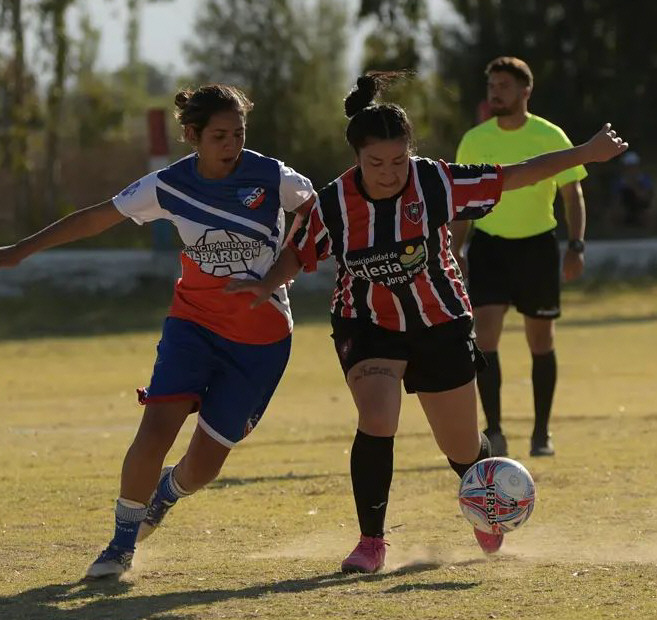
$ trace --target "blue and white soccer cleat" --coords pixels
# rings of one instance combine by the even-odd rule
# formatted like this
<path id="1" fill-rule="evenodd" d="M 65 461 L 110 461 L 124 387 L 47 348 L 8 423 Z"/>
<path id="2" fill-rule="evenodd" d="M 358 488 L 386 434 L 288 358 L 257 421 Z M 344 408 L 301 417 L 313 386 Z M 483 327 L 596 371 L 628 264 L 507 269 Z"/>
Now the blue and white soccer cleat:
<path id="1" fill-rule="evenodd" d="M 119 548 L 110 544 L 89 567 L 86 574 L 86 578 L 91 579 L 119 576 L 131 569 L 134 551 Z"/>
<path id="2" fill-rule="evenodd" d="M 150 536 L 153 532 L 159 526 L 169 510 L 175 505 L 175 502 L 171 502 L 159 496 L 158 492 L 160 484 L 164 478 L 175 467 L 171 466 L 167 466 L 162 469 L 158 485 L 149 502 L 146 516 L 140 525 L 137 537 L 137 542 L 141 542 Z"/>

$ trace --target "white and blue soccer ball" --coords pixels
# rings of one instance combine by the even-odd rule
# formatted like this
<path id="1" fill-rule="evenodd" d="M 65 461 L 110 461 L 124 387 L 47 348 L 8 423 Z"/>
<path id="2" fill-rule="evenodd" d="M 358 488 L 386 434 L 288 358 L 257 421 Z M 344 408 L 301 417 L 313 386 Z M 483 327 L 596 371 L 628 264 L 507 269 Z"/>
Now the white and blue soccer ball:
<path id="1" fill-rule="evenodd" d="M 459 505 L 464 516 L 475 528 L 484 532 L 496 534 L 506 533 L 515 530 L 526 522 L 533 510 L 535 499 L 535 484 L 529 472 L 521 463 L 508 458 L 494 457 L 479 461 L 470 468 L 462 478 L 459 491 Z"/>

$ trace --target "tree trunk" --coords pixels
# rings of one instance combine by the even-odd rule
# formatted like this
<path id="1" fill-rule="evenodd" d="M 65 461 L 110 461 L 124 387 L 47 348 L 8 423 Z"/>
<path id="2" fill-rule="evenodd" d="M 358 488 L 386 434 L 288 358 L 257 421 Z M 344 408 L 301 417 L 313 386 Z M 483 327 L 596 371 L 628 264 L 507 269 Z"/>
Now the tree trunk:
<path id="1" fill-rule="evenodd" d="M 68 52 L 68 38 L 66 30 L 65 14 L 71 0 L 57 0 L 52 3 L 50 19 L 55 50 L 52 82 L 48 90 L 46 132 L 45 193 L 46 219 L 49 223 L 59 216 L 60 196 L 61 191 L 60 184 L 60 134 L 62 118 L 65 74 L 66 63 Z"/>
<path id="2" fill-rule="evenodd" d="M 130 104 L 129 108 L 133 111 L 138 108 L 138 102 L 141 96 L 146 91 L 146 73 L 142 64 L 139 47 L 139 43 L 141 28 L 141 13 L 143 4 L 143 0 L 127 0 L 128 18 L 126 33 L 126 40 L 127 60 L 125 78 L 126 99 Z"/>
<path id="3" fill-rule="evenodd" d="M 13 182 L 15 199 L 12 206 L 14 211 L 12 219 L 17 233 L 29 226 L 30 189 L 28 169 L 28 157 L 26 93 L 24 47 L 24 33 L 22 15 L 22 0 L 10 0 L 13 51 L 12 72 L 10 91 L 9 115 L 11 122 L 9 134 L 8 157 Z"/>

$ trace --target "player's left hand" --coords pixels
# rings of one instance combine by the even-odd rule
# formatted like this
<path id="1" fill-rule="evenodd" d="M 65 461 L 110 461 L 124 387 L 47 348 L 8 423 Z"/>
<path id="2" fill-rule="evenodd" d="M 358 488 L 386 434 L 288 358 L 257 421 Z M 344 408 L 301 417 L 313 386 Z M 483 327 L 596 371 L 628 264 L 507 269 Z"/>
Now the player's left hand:
<path id="1" fill-rule="evenodd" d="M 585 145 L 588 152 L 587 160 L 591 162 L 602 162 L 607 161 L 619 155 L 628 149 L 628 143 L 624 141 L 612 128 L 610 123 L 606 123 Z"/>
<path id="2" fill-rule="evenodd" d="M 234 278 L 221 290 L 225 293 L 231 294 L 240 293 L 252 293 L 256 298 L 251 302 L 250 307 L 253 309 L 267 302 L 273 292 L 260 281 L 253 280 L 237 279 Z"/>
<path id="3" fill-rule="evenodd" d="M 563 261 L 563 267 L 562 271 L 564 282 L 570 282 L 576 280 L 582 275 L 584 268 L 584 258 L 583 254 L 567 249 Z"/>

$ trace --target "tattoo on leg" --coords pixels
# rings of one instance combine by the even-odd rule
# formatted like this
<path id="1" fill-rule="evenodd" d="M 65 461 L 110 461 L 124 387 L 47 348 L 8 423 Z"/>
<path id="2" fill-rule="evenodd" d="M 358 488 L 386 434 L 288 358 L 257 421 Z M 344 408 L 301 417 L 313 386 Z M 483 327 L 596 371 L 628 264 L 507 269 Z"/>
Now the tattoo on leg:
<path id="1" fill-rule="evenodd" d="M 391 369 L 387 367 L 371 366 L 365 366 L 360 368 L 353 378 L 354 381 L 357 381 L 363 378 L 376 375 L 389 377 L 392 378 L 397 378 L 395 374 Z"/>

